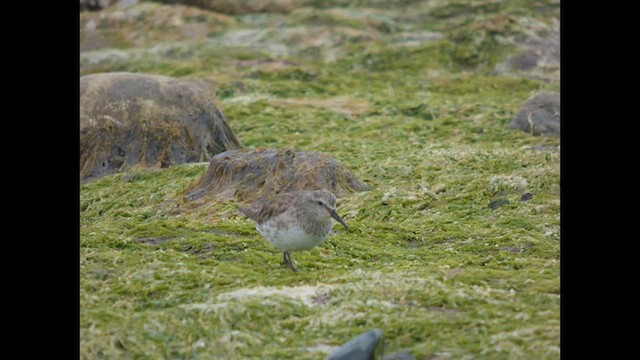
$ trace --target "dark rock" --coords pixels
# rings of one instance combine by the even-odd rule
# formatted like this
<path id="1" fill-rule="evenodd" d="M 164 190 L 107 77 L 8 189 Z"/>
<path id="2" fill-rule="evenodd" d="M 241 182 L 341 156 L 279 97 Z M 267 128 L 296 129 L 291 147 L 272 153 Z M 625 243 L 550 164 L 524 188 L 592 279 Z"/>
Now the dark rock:
<path id="1" fill-rule="evenodd" d="M 352 173 L 331 156 L 316 152 L 308 152 L 289 149 L 278 149 L 258 148 L 227 151 L 212 158 L 207 171 L 194 186 L 187 190 L 185 197 L 187 201 L 202 199 L 207 201 L 222 199 L 226 200 L 234 198 L 239 201 L 251 202 L 268 198 L 278 193 L 302 190 L 328 189 L 338 197 L 357 191 L 366 190 L 370 187 L 356 179 Z"/>
<path id="2" fill-rule="evenodd" d="M 560 38 L 559 19 L 553 18 L 552 23 L 548 24 L 531 18 L 519 18 L 517 27 L 520 29 L 518 36 L 513 36 L 511 40 L 505 40 L 514 45 L 517 50 L 514 54 L 510 56 L 504 61 L 496 65 L 495 72 L 500 75 L 510 74 L 557 84 L 560 80 Z"/>
<path id="3" fill-rule="evenodd" d="M 137 4 L 140 0 L 79 0 L 79 5 L 80 11 L 99 11 L 111 6 L 115 6 L 122 7 L 129 6 Z"/>
<path id="4" fill-rule="evenodd" d="M 150 167 L 165 167 L 176 164 L 208 161 L 215 155 L 230 149 L 238 149 L 242 146 L 228 125 L 223 114 L 215 105 L 215 92 L 212 84 L 204 82 L 193 82 L 166 77 L 127 73 L 106 73 L 85 76 L 80 78 L 80 177 L 85 180 L 114 173 L 137 164 Z"/>
<path id="5" fill-rule="evenodd" d="M 520 129 L 535 135 L 540 135 L 560 137 L 560 96 L 558 93 L 546 92 L 541 92 L 528 99 L 521 109 L 516 115 L 509 126 L 512 128 Z"/>
<path id="6" fill-rule="evenodd" d="M 100 10 L 110 5 L 113 1 L 111 0 L 79 0 L 79 7 L 80 11 L 95 11 Z"/>
<path id="7" fill-rule="evenodd" d="M 493 201 L 489 203 L 488 207 L 494 210 L 502 206 L 506 205 L 510 203 L 509 200 L 501 198 Z"/>
<path id="8" fill-rule="evenodd" d="M 382 354 L 384 347 L 383 331 L 379 329 L 375 329 L 366 332 L 358 336 L 342 346 L 332 353 L 326 360 L 371 360 L 376 359 L 376 354 Z"/>
<path id="9" fill-rule="evenodd" d="M 533 199 L 531 198 L 533 197 L 531 193 L 526 193 L 521 197 L 520 201 L 523 202 Z"/>

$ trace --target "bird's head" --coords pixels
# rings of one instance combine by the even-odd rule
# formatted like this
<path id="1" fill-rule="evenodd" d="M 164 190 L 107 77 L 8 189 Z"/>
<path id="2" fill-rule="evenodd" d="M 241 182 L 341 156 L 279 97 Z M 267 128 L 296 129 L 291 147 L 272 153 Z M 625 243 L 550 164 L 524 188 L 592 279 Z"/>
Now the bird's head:
<path id="1" fill-rule="evenodd" d="M 308 193 L 308 195 L 305 200 L 314 212 L 320 217 L 327 217 L 329 216 L 333 218 L 341 224 L 348 230 L 348 226 L 336 211 L 336 198 L 330 191 L 326 190 L 316 190 Z"/>

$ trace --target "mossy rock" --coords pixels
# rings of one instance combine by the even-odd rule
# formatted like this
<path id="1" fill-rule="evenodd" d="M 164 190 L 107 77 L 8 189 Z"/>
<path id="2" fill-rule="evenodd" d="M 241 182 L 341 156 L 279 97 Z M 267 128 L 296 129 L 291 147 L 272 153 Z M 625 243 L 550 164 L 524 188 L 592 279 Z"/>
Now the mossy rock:
<path id="1" fill-rule="evenodd" d="M 162 76 L 127 73 L 105 73 L 85 76 L 80 78 L 80 177 L 85 180 L 113 173 L 135 165 L 162 167 L 189 162 L 208 161 L 215 155 L 230 149 L 238 149 L 242 146 L 227 123 L 225 117 L 215 104 L 215 93 L 213 85 L 204 81 L 195 82 Z"/>
<path id="2" fill-rule="evenodd" d="M 560 136 L 560 94 L 546 91 L 536 94 L 527 100 L 510 124 L 511 128 L 519 129 L 537 136 L 540 135 L 558 137 Z"/>
<path id="3" fill-rule="evenodd" d="M 510 41 L 515 47 L 515 50 L 503 61 L 497 64 L 494 70 L 495 74 L 500 75 L 520 76 L 525 78 L 541 80 L 553 84 L 559 84 L 560 80 L 560 22 L 558 18 L 552 18 L 548 24 L 543 21 L 528 17 L 520 17 L 517 21 L 517 26 L 519 30 L 518 36 L 514 36 Z"/>
<path id="4" fill-rule="evenodd" d="M 242 1 L 234 0 L 156 0 L 159 2 L 170 4 L 181 4 L 198 7 L 217 12 L 229 14 L 240 14 L 266 12 L 287 13 L 295 9 L 304 5 L 309 0 L 246 0 Z"/>
<path id="5" fill-rule="evenodd" d="M 241 202 L 251 202 L 268 198 L 278 193 L 302 190 L 329 189 L 338 197 L 342 197 L 350 193 L 367 190 L 369 186 L 355 178 L 351 172 L 331 156 L 317 152 L 310 152 L 287 149 L 256 148 L 252 149 L 231 150 L 213 157 L 205 174 L 187 191 L 186 200 L 191 201 L 203 199 L 210 200 L 227 200 L 234 199 Z"/>
<path id="6" fill-rule="evenodd" d="M 156 51 L 166 48 L 170 42 L 188 42 L 207 38 L 212 34 L 223 30 L 236 22 L 233 18 L 226 15 L 188 6 L 177 5 L 169 6 L 161 4 L 144 2 L 123 6 L 112 6 L 98 11 L 80 12 L 80 49 L 81 53 L 103 49 L 133 49 L 150 46 L 156 44 Z M 172 53 L 173 58 L 184 56 L 184 54 Z"/>

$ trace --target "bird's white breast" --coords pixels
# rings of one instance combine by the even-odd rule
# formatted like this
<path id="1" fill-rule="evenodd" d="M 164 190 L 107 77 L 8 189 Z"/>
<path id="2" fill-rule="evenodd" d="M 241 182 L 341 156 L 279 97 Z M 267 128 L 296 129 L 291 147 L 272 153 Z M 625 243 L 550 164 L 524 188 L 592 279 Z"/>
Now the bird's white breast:
<path id="1" fill-rule="evenodd" d="M 317 235 L 308 234 L 295 221 L 285 222 L 270 221 L 256 227 L 259 232 L 278 249 L 289 251 L 297 251 L 310 249 L 320 244 L 326 239 L 330 232 L 330 225 L 327 229 L 327 231 Z"/>

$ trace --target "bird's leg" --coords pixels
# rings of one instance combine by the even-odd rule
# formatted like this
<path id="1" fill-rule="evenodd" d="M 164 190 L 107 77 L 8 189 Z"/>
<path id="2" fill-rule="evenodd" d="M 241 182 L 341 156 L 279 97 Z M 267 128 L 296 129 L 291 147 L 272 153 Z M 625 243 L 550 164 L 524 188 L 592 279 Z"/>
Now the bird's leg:
<path id="1" fill-rule="evenodd" d="M 294 272 L 297 272 L 297 270 L 293 264 L 291 257 L 288 251 L 285 251 L 284 254 L 284 261 L 287 266 Z"/>

